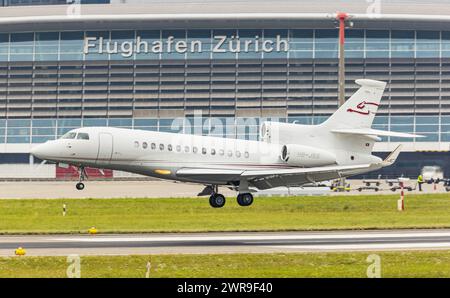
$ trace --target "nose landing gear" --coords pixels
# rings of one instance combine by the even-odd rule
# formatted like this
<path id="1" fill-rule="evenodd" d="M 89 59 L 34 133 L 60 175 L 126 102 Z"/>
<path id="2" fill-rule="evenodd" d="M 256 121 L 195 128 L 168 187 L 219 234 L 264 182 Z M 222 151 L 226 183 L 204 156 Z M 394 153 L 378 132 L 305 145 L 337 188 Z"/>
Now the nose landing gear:
<path id="1" fill-rule="evenodd" d="M 84 167 L 79 167 L 79 181 L 76 185 L 76 189 L 81 191 L 82 190 L 86 187 L 85 186 L 83 182 L 81 182 L 85 180 L 85 176 L 87 179 L 87 175 Z"/>

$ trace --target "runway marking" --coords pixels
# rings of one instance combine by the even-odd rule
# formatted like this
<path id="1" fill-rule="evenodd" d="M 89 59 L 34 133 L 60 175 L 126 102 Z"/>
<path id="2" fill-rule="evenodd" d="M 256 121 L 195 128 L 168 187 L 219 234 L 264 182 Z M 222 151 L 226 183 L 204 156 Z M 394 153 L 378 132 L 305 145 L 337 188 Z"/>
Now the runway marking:
<path id="1" fill-rule="evenodd" d="M 326 245 L 298 245 L 266 246 L 267 248 L 280 249 L 306 250 L 347 250 L 380 249 L 421 249 L 444 248 L 450 248 L 450 242 L 430 243 L 407 243 L 403 244 L 399 243 L 385 244 L 373 244 L 369 243 L 365 244 L 348 244 Z"/>
<path id="2" fill-rule="evenodd" d="M 285 240 L 296 240 L 335 239 L 360 239 L 395 238 L 408 238 L 415 237 L 420 238 L 443 237 L 450 237 L 450 232 L 422 232 L 418 233 L 412 232 L 407 232 L 403 233 L 368 233 L 346 234 L 339 235 L 329 234 L 297 235 L 267 235 L 261 236 L 257 235 L 235 236 L 166 236 L 124 237 L 98 236 L 75 237 L 57 238 L 48 238 L 47 241 L 64 242 L 143 242 L 186 241 L 219 241 L 223 240 L 234 241 L 250 241 Z"/>

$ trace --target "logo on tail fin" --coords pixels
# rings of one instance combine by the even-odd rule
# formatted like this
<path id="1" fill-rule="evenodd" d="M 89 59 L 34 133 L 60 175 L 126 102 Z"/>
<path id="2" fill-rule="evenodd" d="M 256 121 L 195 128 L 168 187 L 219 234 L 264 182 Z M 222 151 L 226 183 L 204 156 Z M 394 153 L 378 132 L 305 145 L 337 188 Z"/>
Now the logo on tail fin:
<path id="1" fill-rule="evenodd" d="M 378 106 L 380 105 L 378 104 L 373 102 L 369 102 L 363 101 L 356 106 L 356 108 L 349 108 L 348 107 L 347 112 L 354 112 L 363 115 L 369 115 L 371 112 L 368 106 L 366 109 L 366 105 Z"/>

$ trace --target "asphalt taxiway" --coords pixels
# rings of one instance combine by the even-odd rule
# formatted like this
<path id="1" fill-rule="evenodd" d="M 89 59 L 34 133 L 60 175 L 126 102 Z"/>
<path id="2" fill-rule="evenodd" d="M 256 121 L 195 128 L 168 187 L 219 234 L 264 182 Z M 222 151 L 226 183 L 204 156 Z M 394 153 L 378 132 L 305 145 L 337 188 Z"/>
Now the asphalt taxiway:
<path id="1" fill-rule="evenodd" d="M 263 253 L 288 252 L 359 251 L 450 249 L 450 230 L 440 229 L 436 230 L 388 230 L 366 231 L 337 231 L 315 232 L 267 232 L 205 233 L 173 234 L 131 234 L 109 235 L 35 235 L 13 236 L 0 236 L 0 256 L 12 256 L 16 248 L 20 246 L 26 249 L 27 255 L 36 256 L 63 256 L 71 254 L 86 255 L 119 255 L 142 254 L 201 254 L 224 253 Z"/>

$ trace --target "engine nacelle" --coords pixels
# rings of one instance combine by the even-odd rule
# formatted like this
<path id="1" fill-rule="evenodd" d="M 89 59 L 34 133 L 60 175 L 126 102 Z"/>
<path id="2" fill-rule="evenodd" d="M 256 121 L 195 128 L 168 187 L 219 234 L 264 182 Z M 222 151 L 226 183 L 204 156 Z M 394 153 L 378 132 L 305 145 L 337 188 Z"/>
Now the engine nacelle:
<path id="1" fill-rule="evenodd" d="M 331 165 L 336 163 L 336 157 L 334 154 L 322 149 L 301 145 L 291 144 L 282 146 L 280 158 L 289 165 L 296 166 L 312 167 L 319 166 Z"/>

